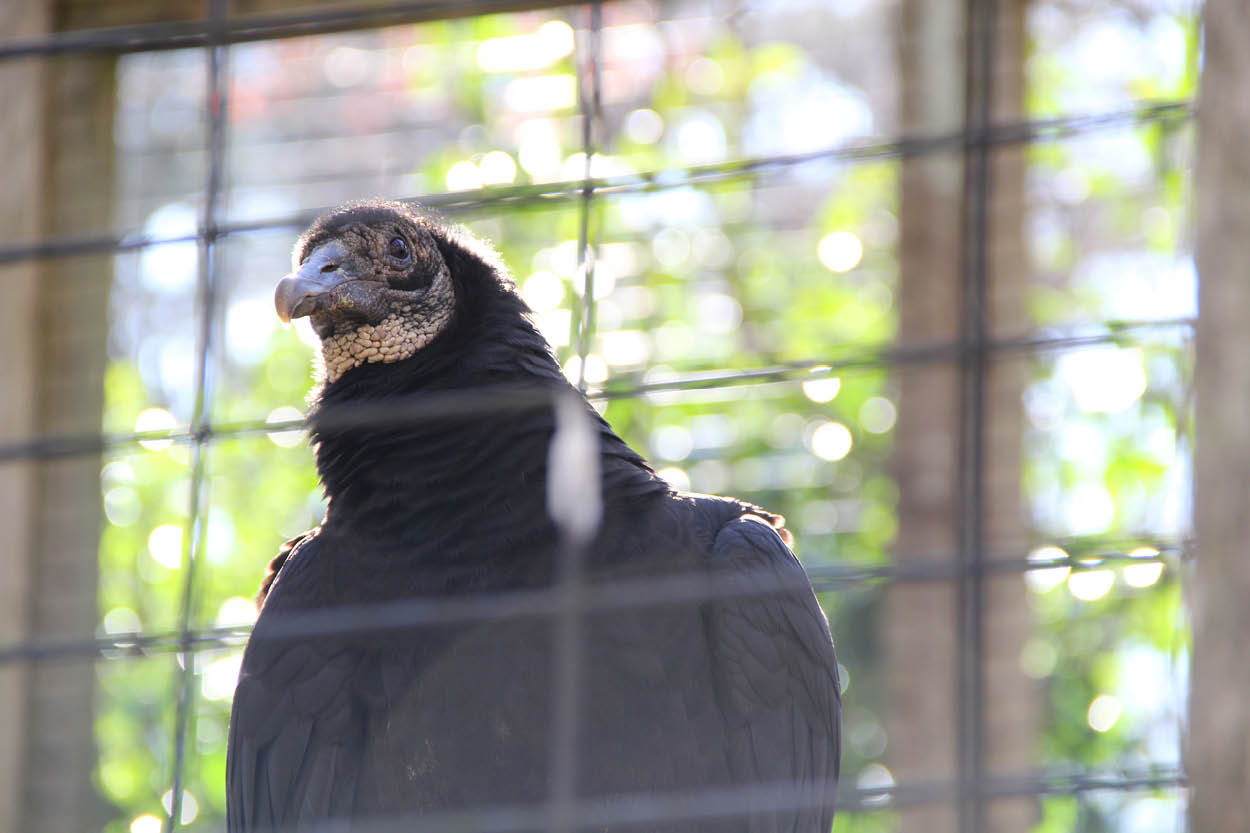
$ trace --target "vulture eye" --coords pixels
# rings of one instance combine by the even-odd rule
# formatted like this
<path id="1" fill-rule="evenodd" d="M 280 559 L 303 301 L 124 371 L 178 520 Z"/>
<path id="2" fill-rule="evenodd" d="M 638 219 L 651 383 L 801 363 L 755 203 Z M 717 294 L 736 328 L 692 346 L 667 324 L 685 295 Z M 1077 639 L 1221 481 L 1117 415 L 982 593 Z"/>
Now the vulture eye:
<path id="1" fill-rule="evenodd" d="M 395 237 L 390 242 L 388 246 L 387 252 L 390 257 L 400 261 L 407 260 L 410 255 L 410 249 L 405 239 L 401 237 Z"/>

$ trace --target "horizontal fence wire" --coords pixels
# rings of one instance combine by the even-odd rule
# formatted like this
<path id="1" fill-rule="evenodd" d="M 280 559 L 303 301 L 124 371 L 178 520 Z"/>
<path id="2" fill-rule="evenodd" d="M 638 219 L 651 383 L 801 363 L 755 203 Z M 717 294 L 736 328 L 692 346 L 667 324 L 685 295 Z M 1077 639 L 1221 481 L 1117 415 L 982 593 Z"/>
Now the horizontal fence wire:
<path id="1" fill-rule="evenodd" d="M 1188 123 L 1196 114 L 1193 102 L 1159 101 L 1104 113 L 994 123 L 979 121 L 948 133 L 871 141 L 808 152 L 568 181 L 425 195 L 412 200 L 449 216 L 591 202 L 595 199 L 781 175 L 812 163 L 852 164 L 946 153 L 976 154 L 983 162 L 992 147 L 1062 140 L 1103 130 Z M 384 2 L 360 8 L 153 23 L 0 41 L 0 61 L 192 48 L 220 49 L 235 44 L 494 13 L 568 7 L 567 3 L 473 0 L 466 2 Z M 1077 323 L 1073 331 L 858 348 L 824 360 L 787 362 L 762 368 L 686 372 L 661 381 L 612 383 L 587 395 L 598 402 L 741 386 L 802 381 L 816 373 L 851 372 L 947 362 L 972 362 L 983 381 L 988 358 L 1121 343 L 1160 332 L 1189 341 L 1196 321 L 1188 317 L 1162 321 Z M 523 806 L 482 808 L 352 823 L 356 831 L 474 830 L 486 833 L 612 825 L 646 826 L 660 821 L 695 820 L 814 807 L 810 784 L 783 783 L 621 796 L 608 801 L 571 797 Z M 946 582 L 955 589 L 990 575 L 1023 575 L 1047 569 L 1089 570 L 1144 563 L 1176 564 L 1182 556 L 1182 543 L 1077 539 L 1061 542 L 1072 555 L 1042 559 L 980 549 L 973 560 L 956 553 L 876 565 L 809 565 L 806 571 L 817 593 L 911 582 Z M 871 785 L 844 783 L 838 789 L 839 811 L 869 812 L 955 801 L 974 801 L 979 809 L 997 799 L 1110 791 L 1180 790 L 1188 786 L 1184 771 L 1174 766 L 1112 771 L 993 773 L 961 761 L 956 778 Z M 272 639 L 296 639 L 445 624 L 569 614 L 567 594 L 553 588 L 400 601 L 287 616 L 273 627 Z M 0 646 L 0 665 L 49 661 L 118 660 L 172 653 L 182 656 L 180 704 L 190 704 L 194 659 L 201 651 L 238 650 L 250 634 L 250 626 L 192 627 L 192 586 L 189 575 L 178 630 L 105 634 L 81 639 L 28 639 Z M 210 208 L 196 233 L 168 236 L 128 232 L 0 243 L 0 265 L 67 257 L 131 252 L 166 244 L 202 241 L 209 253 L 227 237 L 304 226 L 323 209 L 243 222 L 223 220 Z M 153 440 L 167 440 L 204 450 L 214 441 L 303 429 L 303 421 L 212 423 L 205 404 L 188 430 L 29 437 L 0 444 L 0 464 L 93 455 Z M 586 581 L 578 590 L 578 616 L 790 590 L 770 571 L 753 577 L 751 589 L 728 588 L 702 574 Z M 319 414 L 321 427 L 381 426 L 551 405 L 554 390 L 509 388 L 433 394 L 380 406 Z M 176 829 L 182 779 L 181 745 L 173 779 L 175 798 L 168 829 Z M 223 170 L 227 144 L 218 135 L 210 147 L 210 170 Z M 220 176 L 209 179 L 209 206 L 226 190 Z M 181 706 L 178 731 L 186 733 L 191 706 Z M 587 290 L 584 315 L 593 322 L 593 295 Z M 213 78 L 210 100 L 219 100 L 221 78 Z M 1149 542 L 1155 553 L 1124 552 Z M 970 646 L 978 670 L 984 663 L 977 646 Z M 969 244 L 985 247 L 983 227 Z M 206 332 L 213 309 L 203 309 Z"/>
<path id="2" fill-rule="evenodd" d="M 468 594 L 452 597 L 403 599 L 306 613 L 289 612 L 269 630 L 268 638 L 278 640 L 366 633 L 390 629 L 487 622 L 495 619 L 549 617 L 562 612 L 562 595 L 554 588 Z M 252 629 L 245 624 L 175 631 L 114 633 L 90 638 L 45 640 L 27 639 L 0 646 L 0 664 L 143 656 L 182 650 L 184 643 L 201 650 L 242 646 Z M 622 610 L 764 595 L 786 589 L 771 571 L 750 574 L 756 582 L 750 589 L 723 587 L 703 574 L 680 574 L 642 578 L 615 578 L 589 581 L 582 604 L 597 611 Z M 1133 541 L 1134 548 L 1148 546 L 1156 551 L 1147 555 L 1123 551 L 1123 541 L 1074 540 L 1048 543 L 1080 552 L 1064 557 L 1028 558 L 998 554 L 985 558 L 981 570 L 986 574 L 1009 575 L 1060 569 L 1081 572 L 1133 564 L 1179 564 L 1184 546 L 1176 541 Z M 882 565 L 806 565 L 805 570 L 816 593 L 899 583 L 953 582 L 968 574 L 968 569 L 951 554 L 910 559 Z"/>
<path id="3" fill-rule="evenodd" d="M 439 192 L 405 199 L 454 217 L 474 213 L 525 207 L 561 205 L 584 199 L 587 190 L 598 196 L 651 192 L 773 174 L 814 162 L 855 163 L 892 160 L 962 150 L 984 144 L 999 146 L 1052 141 L 1125 126 L 1193 121 L 1196 111 L 1194 104 L 1188 100 L 1155 102 L 1107 113 L 1024 120 L 993 124 L 978 132 L 961 131 L 836 147 L 802 153 L 746 159 L 727 163 L 660 170 L 541 184 L 491 187 L 460 192 Z M 262 220 L 240 222 L 220 221 L 213 228 L 179 235 L 151 235 L 139 232 L 89 235 L 0 244 L 0 265 L 54 258 L 137 251 L 147 248 L 272 230 L 302 228 L 326 210 L 326 206 Z"/>
<path id="4" fill-rule="evenodd" d="M 383 2 L 350 8 L 294 13 L 236 16 L 219 23 L 208 19 L 143 23 L 114 27 L 72 30 L 32 37 L 12 39 L 0 42 L 0 61 L 24 58 L 81 54 L 119 54 L 222 45 L 342 32 L 488 14 L 563 8 L 577 4 L 544 2 L 540 0 L 410 0 L 406 2 Z"/>
<path id="5" fill-rule="evenodd" d="M 743 386 L 809 381 L 815 373 L 856 372 L 958 360 L 967 348 L 956 340 L 853 351 L 837 358 L 792 362 L 759 369 L 688 372 L 665 380 L 592 389 L 586 395 L 593 402 L 608 402 L 662 394 L 679 394 Z M 499 386 L 425 393 L 378 403 L 363 403 L 322 414 L 317 423 L 328 428 L 383 427 L 434 419 L 528 409 L 551 402 L 555 388 Z M 155 441 L 189 443 L 208 438 L 243 438 L 305 429 L 304 420 L 248 420 L 215 424 L 203 422 L 193 429 L 41 436 L 0 443 L 0 464 L 83 456 Z M 1138 341 L 1151 332 L 1179 331 L 1187 342 L 1197 321 L 1192 316 L 1158 321 L 1124 322 L 1100 321 L 1096 326 L 1107 331 L 1084 334 L 1047 336 L 1041 335 L 988 340 L 979 348 L 994 355 L 1039 354 Z"/>
<path id="6" fill-rule="evenodd" d="M 580 829 L 622 825 L 642 830 L 658 822 L 684 821 L 693 822 L 758 813 L 819 808 L 808 787 L 800 783 L 781 782 L 687 791 L 669 794 L 651 792 L 613 796 L 609 799 L 577 799 L 570 808 L 573 821 Z M 1096 773 L 1038 772 L 988 775 L 979 785 L 979 797 L 988 801 L 1035 796 L 1061 796 L 1103 791 L 1116 792 L 1178 790 L 1188 786 L 1188 777 L 1175 766 Z M 407 814 L 352 821 L 351 833 L 444 833 L 448 831 L 473 831 L 477 833 L 519 833 L 552 829 L 553 811 L 542 805 L 499 805 L 473 809 Z M 860 787 L 840 786 L 837 793 L 838 809 L 847 812 L 878 812 L 945 803 L 956 790 L 956 782 L 947 778 Z M 298 833 L 345 833 L 343 822 L 332 822 L 299 826 Z M 274 833 L 296 833 L 296 828 L 282 827 Z"/>

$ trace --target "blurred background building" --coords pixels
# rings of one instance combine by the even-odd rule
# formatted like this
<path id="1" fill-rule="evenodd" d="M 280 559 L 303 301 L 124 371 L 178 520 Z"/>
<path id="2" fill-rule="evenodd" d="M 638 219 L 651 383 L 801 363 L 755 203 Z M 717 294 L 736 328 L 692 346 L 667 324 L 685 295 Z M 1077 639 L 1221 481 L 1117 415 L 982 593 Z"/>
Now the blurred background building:
<path id="1" fill-rule="evenodd" d="M 1170 831 L 1187 829 L 1183 758 L 1191 644 L 1180 554 L 1192 528 L 1195 271 L 1193 119 L 1201 38 L 1193 0 L 652 0 L 558 7 L 540 2 L 11 0 L 0 9 L 0 167 L 8 196 L 0 210 L 0 758 L 0 830 L 133 832 L 222 829 L 228 709 L 258 579 L 280 542 L 318 522 L 323 504 L 299 421 L 311 383 L 312 331 L 278 324 L 270 298 L 300 227 L 323 208 L 359 196 L 419 198 L 497 245 L 571 378 L 584 380 L 611 423 L 677 487 L 743 496 L 785 514 L 832 623 L 847 691 L 840 831 Z M 584 239 L 594 270 L 579 268 Z"/>

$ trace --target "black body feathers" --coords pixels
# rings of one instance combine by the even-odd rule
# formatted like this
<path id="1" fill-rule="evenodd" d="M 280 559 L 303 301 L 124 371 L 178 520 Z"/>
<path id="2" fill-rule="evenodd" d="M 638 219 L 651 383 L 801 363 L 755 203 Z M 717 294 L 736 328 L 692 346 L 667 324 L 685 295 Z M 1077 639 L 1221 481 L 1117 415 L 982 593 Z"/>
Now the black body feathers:
<path id="1" fill-rule="evenodd" d="M 533 615 L 383 628 L 354 613 L 416 602 L 547 588 L 554 580 L 559 539 L 545 506 L 548 449 L 554 426 L 552 407 L 540 397 L 501 409 L 350 424 L 350 408 L 422 401 L 463 392 L 568 389 L 559 368 L 502 267 L 474 241 L 439 228 L 435 235 L 455 286 L 455 315 L 435 340 L 407 360 L 358 366 L 322 390 L 310 421 L 329 506 L 323 526 L 287 544 L 262 586 L 263 608 L 245 655 L 231 723 L 228 771 L 229 831 L 309 830 L 329 820 L 349 830 L 354 819 L 415 817 L 411 827 L 442 813 L 504 805 L 540 806 L 549 794 L 553 618 Z M 829 630 L 799 564 L 774 527 L 780 519 L 741 501 L 674 492 L 586 405 L 599 436 L 604 515 L 598 534 L 586 550 L 585 576 L 592 588 L 633 587 L 670 575 L 717 593 L 691 602 L 599 607 L 585 618 L 577 793 L 604 816 L 587 830 L 828 832 L 838 769 L 840 700 Z M 673 819 L 631 826 L 613 821 L 633 797 L 703 795 Z M 753 799 L 735 813 L 719 814 L 705 799 L 713 791 Z M 314 224 L 301 245 L 334 236 L 334 222 Z M 328 624 L 316 637 L 295 637 L 300 621 Z"/>

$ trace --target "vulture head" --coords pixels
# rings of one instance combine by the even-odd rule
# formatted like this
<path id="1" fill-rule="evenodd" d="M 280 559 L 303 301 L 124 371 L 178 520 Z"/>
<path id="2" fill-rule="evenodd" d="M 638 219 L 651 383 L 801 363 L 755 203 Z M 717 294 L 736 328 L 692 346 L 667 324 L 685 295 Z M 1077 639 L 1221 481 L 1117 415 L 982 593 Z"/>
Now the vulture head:
<path id="1" fill-rule="evenodd" d="M 285 322 L 307 315 L 322 342 L 326 381 L 331 384 L 352 368 L 368 363 L 389 363 L 409 358 L 432 341 L 450 324 L 456 304 L 456 288 L 445 256 L 446 230 L 402 203 L 373 201 L 347 204 L 320 217 L 297 241 L 292 256 L 292 272 L 280 281 L 274 294 L 278 316 Z"/>

